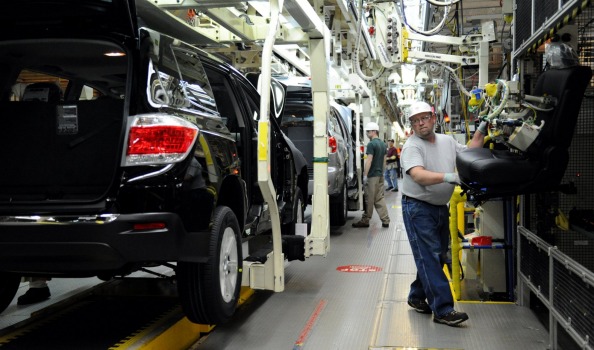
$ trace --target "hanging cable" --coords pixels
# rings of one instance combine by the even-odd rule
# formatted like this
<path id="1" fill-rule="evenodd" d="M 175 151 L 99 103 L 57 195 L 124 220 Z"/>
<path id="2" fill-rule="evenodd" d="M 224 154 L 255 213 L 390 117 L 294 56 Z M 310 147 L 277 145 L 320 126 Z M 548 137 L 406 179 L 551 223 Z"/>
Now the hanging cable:
<path id="1" fill-rule="evenodd" d="M 458 0 L 444 1 L 430 0 L 426 0 L 426 2 L 439 7 L 450 6 L 457 3 L 458 2 L 462 0 Z"/>
<path id="2" fill-rule="evenodd" d="M 503 80 L 497 80 L 497 87 L 499 90 L 500 86 L 503 90 L 503 95 L 498 107 L 484 118 L 490 122 L 495 118 L 498 117 L 503 110 L 506 104 L 509 97 L 509 87 L 507 82 Z"/>
<path id="3" fill-rule="evenodd" d="M 357 36 L 355 48 L 355 53 L 353 58 L 353 62 L 356 67 L 356 72 L 359 77 L 365 81 L 373 81 L 379 78 L 385 71 L 385 67 L 381 66 L 380 70 L 372 76 L 367 76 L 362 72 L 361 67 L 359 61 L 359 54 L 361 42 L 363 27 L 363 20 L 365 13 L 363 6 L 363 0 L 359 0 L 359 4 L 361 11 L 358 20 L 356 28 L 357 28 Z"/>
<path id="4" fill-rule="evenodd" d="M 548 112 L 554 110 L 554 108 L 544 108 L 538 107 L 528 102 L 523 102 L 522 105 L 527 107 L 533 110 L 544 112 Z"/>
<path id="5" fill-rule="evenodd" d="M 440 32 L 445 24 L 450 8 L 450 6 L 444 6 L 444 12 L 443 17 L 440 23 L 434 28 L 430 30 L 426 31 L 420 30 L 411 26 L 408 22 L 406 16 L 404 4 L 404 0 L 401 0 L 400 5 L 401 11 L 400 15 L 403 23 L 415 33 L 427 36 L 434 35 Z"/>
<path id="6" fill-rule="evenodd" d="M 472 97 L 472 94 L 466 90 L 465 86 L 462 83 L 460 79 L 457 75 L 455 70 L 452 68 L 446 65 L 439 62 L 433 62 L 436 64 L 441 66 L 447 70 L 453 78 L 459 88 L 459 90 L 463 92 L 468 98 Z"/>

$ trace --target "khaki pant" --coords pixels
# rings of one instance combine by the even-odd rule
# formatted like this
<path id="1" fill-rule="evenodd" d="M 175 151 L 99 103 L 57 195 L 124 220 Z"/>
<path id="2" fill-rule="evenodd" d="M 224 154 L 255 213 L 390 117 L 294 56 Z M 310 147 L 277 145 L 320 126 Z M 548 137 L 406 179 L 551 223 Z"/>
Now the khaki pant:
<path id="1" fill-rule="evenodd" d="M 389 223 L 390 221 L 384 197 L 384 190 L 383 177 L 379 176 L 380 177 L 369 177 L 367 186 L 365 191 L 366 203 L 366 208 L 364 213 L 360 221 L 367 222 L 372 218 L 374 206 L 383 224 Z"/>

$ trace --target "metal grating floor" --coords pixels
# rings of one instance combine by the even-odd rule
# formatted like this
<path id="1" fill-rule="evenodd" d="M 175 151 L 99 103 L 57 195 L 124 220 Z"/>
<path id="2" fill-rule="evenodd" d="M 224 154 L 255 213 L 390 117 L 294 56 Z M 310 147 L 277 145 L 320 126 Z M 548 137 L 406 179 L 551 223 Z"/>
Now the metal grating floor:
<path id="1" fill-rule="evenodd" d="M 351 228 L 351 222 L 360 218 L 360 212 L 349 212 L 349 220 L 343 228 L 331 228 L 331 250 L 327 258 L 315 257 L 305 262 L 292 262 L 287 266 L 285 291 L 281 293 L 257 292 L 251 300 L 241 308 L 229 324 L 219 326 L 192 348 L 197 350 L 214 349 L 339 349 L 343 350 L 421 348 L 446 349 L 547 349 L 548 333 L 529 309 L 511 304 L 457 303 L 456 308 L 469 314 L 470 318 L 463 327 L 455 328 L 433 323 L 430 315 L 419 314 L 410 309 L 406 303 L 409 285 L 413 281 L 416 270 L 404 229 L 400 205 L 400 193 L 386 192 L 391 221 L 390 228 L 383 229 L 376 213 L 368 230 Z M 338 272 L 337 267 L 345 265 L 368 265 L 380 267 L 381 272 L 353 273 Z"/>

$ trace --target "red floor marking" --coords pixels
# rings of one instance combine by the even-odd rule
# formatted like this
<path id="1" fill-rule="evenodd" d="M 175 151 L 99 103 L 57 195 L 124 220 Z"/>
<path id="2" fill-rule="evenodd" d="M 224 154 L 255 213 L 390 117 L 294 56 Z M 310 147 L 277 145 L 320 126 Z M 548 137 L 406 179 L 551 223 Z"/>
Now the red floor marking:
<path id="1" fill-rule="evenodd" d="M 379 272 L 383 269 L 381 268 L 376 266 L 366 265 L 347 265 L 343 266 L 340 266 L 336 268 L 337 271 L 344 272 L 353 272 L 357 273 L 372 272 Z"/>
<path id="2" fill-rule="evenodd" d="M 320 314 L 324 308 L 327 302 L 325 299 L 321 299 L 316 308 L 312 314 L 301 332 L 299 337 L 294 346 L 293 350 L 298 350 L 302 348 L 318 318 Z"/>

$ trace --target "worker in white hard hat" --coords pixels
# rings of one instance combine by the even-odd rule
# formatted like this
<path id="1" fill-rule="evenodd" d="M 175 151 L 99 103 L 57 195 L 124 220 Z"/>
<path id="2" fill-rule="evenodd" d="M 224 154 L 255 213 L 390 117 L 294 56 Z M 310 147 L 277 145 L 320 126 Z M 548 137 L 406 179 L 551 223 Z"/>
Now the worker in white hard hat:
<path id="1" fill-rule="evenodd" d="M 383 180 L 385 156 L 387 147 L 385 143 L 379 139 L 379 127 L 377 123 L 373 122 L 369 122 L 365 126 L 366 133 L 370 141 L 367 145 L 366 150 L 366 156 L 363 178 L 363 184 L 365 185 L 366 207 L 360 221 L 353 223 L 352 226 L 360 228 L 369 227 L 369 222 L 372 217 L 374 206 L 382 222 L 382 227 L 389 227 L 390 220 L 384 197 L 384 187 Z"/>
<path id="2" fill-rule="evenodd" d="M 433 314 L 433 322 L 454 326 L 468 320 L 468 314 L 454 310 L 454 302 L 448 280 L 442 269 L 447 257 L 448 245 L 450 239 L 448 203 L 452 195 L 455 186 L 460 181 L 455 169 L 456 153 L 467 147 L 458 143 L 450 136 L 435 133 L 436 117 L 431 106 L 427 102 L 417 101 L 411 105 L 409 119 L 413 132 L 404 145 L 401 154 L 401 164 L 404 176 L 401 186 L 403 219 L 417 268 L 417 276 L 410 289 L 407 302 L 415 311 L 426 314 Z M 483 121 L 475 133 L 468 147 L 482 147 L 488 124 Z"/>

